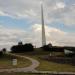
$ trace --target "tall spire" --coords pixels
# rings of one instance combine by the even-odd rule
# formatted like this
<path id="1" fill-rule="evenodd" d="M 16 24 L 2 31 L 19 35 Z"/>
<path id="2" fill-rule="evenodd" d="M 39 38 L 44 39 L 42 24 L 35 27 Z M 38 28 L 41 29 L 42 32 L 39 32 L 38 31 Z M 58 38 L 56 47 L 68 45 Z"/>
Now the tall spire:
<path id="1" fill-rule="evenodd" d="M 41 13 L 42 25 L 42 46 L 46 45 L 46 41 L 45 32 L 44 22 L 44 18 L 43 9 L 43 4 L 41 2 Z"/>

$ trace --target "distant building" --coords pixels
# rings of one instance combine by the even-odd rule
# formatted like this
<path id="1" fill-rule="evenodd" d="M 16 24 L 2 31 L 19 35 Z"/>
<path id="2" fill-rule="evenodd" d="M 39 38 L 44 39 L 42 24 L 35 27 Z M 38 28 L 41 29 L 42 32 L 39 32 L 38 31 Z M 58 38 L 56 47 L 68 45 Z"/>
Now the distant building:
<path id="1" fill-rule="evenodd" d="M 17 43 L 19 44 L 17 45 L 23 45 L 22 41 L 21 41 Z"/>
<path id="2" fill-rule="evenodd" d="M 52 44 L 50 43 L 48 44 L 49 48 L 52 47 Z"/>
<path id="3" fill-rule="evenodd" d="M 64 53 L 67 54 L 73 53 L 75 52 L 65 49 L 64 48 Z"/>

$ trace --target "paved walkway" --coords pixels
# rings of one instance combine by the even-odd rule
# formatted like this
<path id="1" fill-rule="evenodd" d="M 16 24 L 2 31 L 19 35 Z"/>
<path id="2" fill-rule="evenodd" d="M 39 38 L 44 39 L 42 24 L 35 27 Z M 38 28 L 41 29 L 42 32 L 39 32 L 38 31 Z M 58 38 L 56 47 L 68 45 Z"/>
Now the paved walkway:
<path id="1" fill-rule="evenodd" d="M 29 66 L 24 68 L 18 68 L 6 69 L 0 69 L 0 72 L 5 72 L 5 71 L 9 72 L 13 72 L 11 71 L 16 72 L 38 72 L 34 69 L 39 66 L 40 63 L 36 60 L 32 58 L 24 56 L 13 54 L 10 53 L 10 55 L 15 56 L 22 58 L 24 58 L 30 60 L 32 63 L 33 64 Z"/>

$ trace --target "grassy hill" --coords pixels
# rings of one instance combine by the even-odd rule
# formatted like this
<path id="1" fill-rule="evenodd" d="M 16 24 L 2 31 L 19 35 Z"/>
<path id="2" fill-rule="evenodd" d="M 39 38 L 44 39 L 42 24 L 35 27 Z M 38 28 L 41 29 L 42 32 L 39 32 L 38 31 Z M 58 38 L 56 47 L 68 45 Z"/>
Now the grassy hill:
<path id="1" fill-rule="evenodd" d="M 39 61 L 40 62 L 40 65 L 36 69 L 40 71 L 57 71 L 59 72 L 62 71 L 63 72 L 67 71 L 67 72 L 75 72 L 75 66 L 71 65 L 71 64 L 61 64 L 61 63 L 56 63 L 56 62 L 49 61 L 41 58 L 44 57 L 50 54 L 50 53 L 49 51 L 44 51 L 41 48 L 36 48 L 34 52 L 26 52 L 26 53 L 20 53 L 20 55 L 23 55 L 24 56 L 24 55 L 33 58 Z M 56 55 L 57 55 L 58 53 L 56 54 L 56 52 L 55 53 Z M 53 53 L 54 54 L 54 53 Z M 56 57 L 56 56 L 55 57 Z M 62 62 L 62 61 L 61 62 Z"/>
<path id="2" fill-rule="evenodd" d="M 31 65 L 31 61 L 30 61 L 27 59 L 23 59 L 15 57 L 5 54 L 5 55 L 2 56 L 4 57 L 0 57 L 0 69 L 11 68 L 23 67 L 27 67 L 27 66 Z M 15 58 L 16 58 L 18 62 L 19 63 L 15 66 L 12 65 L 12 59 Z"/>

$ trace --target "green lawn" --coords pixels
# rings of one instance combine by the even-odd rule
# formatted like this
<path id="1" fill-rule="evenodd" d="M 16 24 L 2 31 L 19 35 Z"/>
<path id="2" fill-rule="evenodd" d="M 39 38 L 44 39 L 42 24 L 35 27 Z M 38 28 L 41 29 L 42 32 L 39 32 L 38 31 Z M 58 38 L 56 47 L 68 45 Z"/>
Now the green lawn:
<path id="1" fill-rule="evenodd" d="M 42 71 L 55 71 L 62 72 L 60 71 L 64 72 L 66 71 L 69 72 L 75 72 L 75 66 L 74 66 L 67 64 L 61 64 L 49 61 L 42 59 L 40 59 L 41 55 L 38 56 L 39 55 L 34 56 L 29 56 L 39 61 L 40 63 L 39 67 L 36 68 L 37 70 Z"/>
<path id="2" fill-rule="evenodd" d="M 49 61 L 41 60 L 37 58 L 40 62 L 40 66 L 36 69 L 38 70 L 49 71 L 59 71 L 57 72 L 64 71 L 65 72 L 66 71 L 71 72 L 75 72 L 75 66 L 70 65 L 66 64 L 62 64 L 56 63 Z"/>
<path id="3" fill-rule="evenodd" d="M 14 57 L 17 59 L 18 63 L 16 66 L 13 66 L 12 63 L 12 59 L 13 57 L 9 55 L 4 55 L 4 57 L 0 57 L 0 69 L 11 68 L 24 67 L 30 66 L 32 64 L 30 60 L 21 58 Z"/>
<path id="4" fill-rule="evenodd" d="M 46 74 L 46 73 L 43 74 L 43 73 L 24 73 L 24 72 L 10 72 L 11 73 L 3 72 L 3 73 L 0 73 L 0 75 L 53 75 L 53 74 L 48 74 L 48 73 Z M 55 74 L 54 75 L 55 75 Z"/>

